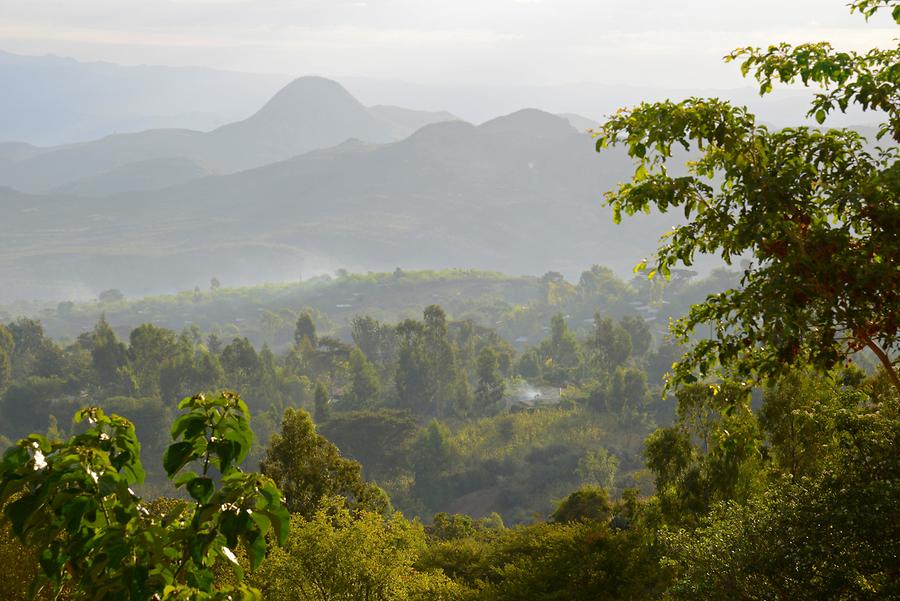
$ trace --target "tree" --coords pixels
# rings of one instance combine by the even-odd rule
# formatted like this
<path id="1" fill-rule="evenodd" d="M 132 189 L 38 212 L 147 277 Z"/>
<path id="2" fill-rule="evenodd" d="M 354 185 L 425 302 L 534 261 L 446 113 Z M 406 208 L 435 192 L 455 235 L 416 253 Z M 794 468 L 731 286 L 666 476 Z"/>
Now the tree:
<path id="1" fill-rule="evenodd" d="M 0 395 L 4 392 L 11 381 L 12 369 L 10 358 L 8 353 L 4 348 L 0 347 Z"/>
<path id="2" fill-rule="evenodd" d="M 613 371 L 625 363 L 631 355 L 633 346 L 630 334 L 623 326 L 615 322 L 610 317 L 602 318 L 598 312 L 594 319 L 594 329 L 590 343 L 596 354 L 596 358 L 601 368 L 608 373 Z"/>
<path id="3" fill-rule="evenodd" d="M 610 517 L 612 509 L 607 492 L 601 486 L 585 486 L 567 496 L 564 500 L 560 502 L 551 517 L 554 522 L 562 523 L 582 521 L 605 521 Z"/>
<path id="4" fill-rule="evenodd" d="M 682 431 L 673 427 L 658 429 L 646 439 L 644 454 L 647 466 L 655 477 L 655 486 L 658 492 L 674 483 L 685 472 L 692 462 L 694 453 L 689 437 Z"/>
<path id="5" fill-rule="evenodd" d="M 425 308 L 423 316 L 424 328 L 423 332 L 427 371 L 428 376 L 432 383 L 433 393 L 429 400 L 434 414 L 440 417 L 444 416 L 448 409 L 459 404 L 462 391 L 459 389 L 460 377 L 456 354 L 449 338 L 446 315 L 443 309 L 438 305 L 431 305 Z"/>
<path id="6" fill-rule="evenodd" d="M 645 372 L 637 368 L 629 366 L 616 369 L 612 376 L 607 404 L 609 409 L 621 412 L 627 409 L 640 411 L 650 399 L 650 394 Z"/>
<path id="7" fill-rule="evenodd" d="M 623 317 L 620 323 L 622 328 L 629 334 L 632 345 L 632 354 L 638 357 L 642 357 L 649 351 L 653 338 L 650 330 L 643 318 L 633 315 L 628 315 Z"/>
<path id="8" fill-rule="evenodd" d="M 418 422 L 409 412 L 383 409 L 378 411 L 364 411 L 342 412 L 334 416 L 321 426 L 320 431 L 341 450 L 342 454 L 362 463 L 365 477 L 382 481 L 394 478 L 401 472 L 409 468 L 410 456 L 409 446 L 419 429 Z"/>
<path id="9" fill-rule="evenodd" d="M 433 418 L 430 423 L 413 443 L 413 468 L 415 475 L 414 491 L 417 497 L 421 499 L 430 507 L 443 497 L 440 482 L 442 474 L 450 468 L 455 455 L 450 439 L 451 434 L 445 425 Z"/>
<path id="10" fill-rule="evenodd" d="M 316 381 L 316 384 L 314 394 L 314 414 L 316 423 L 321 424 L 329 418 L 330 412 L 330 400 L 326 386 L 320 381 Z"/>
<path id="11" fill-rule="evenodd" d="M 398 342 L 398 360 L 395 375 L 395 382 L 400 405 L 416 412 L 425 412 L 428 401 L 433 394 L 433 382 L 429 379 L 427 371 L 428 367 L 423 345 L 422 324 L 414 320 L 408 319 L 398 324 L 396 329 Z"/>
<path id="12" fill-rule="evenodd" d="M 394 329 L 369 316 L 355 316 L 351 322 L 351 330 L 353 341 L 371 362 L 383 369 L 392 364 L 396 359 L 396 334 Z"/>
<path id="13" fill-rule="evenodd" d="M 236 389 L 249 391 L 258 381 L 260 374 L 260 363 L 259 356 L 250 341 L 245 337 L 243 338 L 234 338 L 230 344 L 223 349 L 220 360 L 230 386 Z"/>
<path id="14" fill-rule="evenodd" d="M 602 447 L 595 450 L 589 450 L 579 459 L 576 473 L 581 481 L 586 484 L 597 485 L 608 491 L 613 489 L 618 470 L 619 462 L 618 458 Z"/>
<path id="15" fill-rule="evenodd" d="M 668 567 L 674 568 L 676 579 L 670 590 L 671 599 L 697 600 L 740 599 L 755 600 L 888 599 L 900 596 L 896 559 L 900 550 L 900 523 L 896 518 L 896 509 L 900 504 L 900 462 L 896 451 L 900 432 L 895 407 L 872 407 L 872 398 L 858 393 L 842 393 L 840 401 L 823 413 L 831 423 L 831 443 L 821 459 L 823 467 L 807 477 L 792 482 L 773 478 L 764 492 L 743 503 L 726 503 L 715 508 L 698 529 L 670 534 L 664 537 Z"/>
<path id="16" fill-rule="evenodd" d="M 421 524 L 407 521 L 399 512 L 386 520 L 381 514 L 367 511 L 352 512 L 330 499 L 325 499 L 322 506 L 310 518 L 294 517 L 289 538 L 283 549 L 277 549 L 267 558 L 253 578 L 268 601 L 324 601 L 335 600 L 406 601 L 412 599 L 447 600 L 460 598 L 453 583 L 438 570 L 423 571 L 415 565 L 425 547 L 425 536 Z"/>
<path id="17" fill-rule="evenodd" d="M 774 131 L 758 123 L 748 111 L 714 98 L 645 104 L 618 112 L 597 131 L 596 150 L 623 144 L 636 163 L 632 180 L 606 194 L 616 220 L 640 211 L 680 209 L 688 220 L 666 235 L 653 260 L 651 275 L 667 276 L 676 264 L 691 265 L 697 253 L 717 253 L 727 262 L 749 256 L 739 288 L 711 295 L 674 326 L 676 339 L 687 344 L 698 325 L 711 324 L 713 336 L 692 346 L 674 369 L 674 384 L 691 382 L 717 372 L 740 378 L 777 376 L 795 366 L 807 364 L 824 371 L 843 363 L 851 353 L 867 347 L 876 355 L 900 394 L 896 354 L 900 346 L 900 272 L 895 268 L 900 261 L 900 170 L 897 146 L 868 148 L 862 135 L 848 130 L 821 130 L 802 127 Z M 809 113 L 822 123 L 833 110 L 844 110 L 851 105 L 888 114 L 880 132 L 900 140 L 900 79 L 897 75 L 900 47 L 860 54 L 834 51 L 828 43 L 737 49 L 726 60 L 743 59 L 742 73 L 754 73 L 764 95 L 772 90 L 772 80 L 829 86 L 816 96 Z M 675 176 L 669 170 L 676 146 L 695 153 L 685 175 Z M 855 1 L 851 7 L 868 15 L 880 7 L 893 6 L 895 20 L 900 21 L 896 2 Z"/>
<path id="18" fill-rule="evenodd" d="M 565 316 L 557 312 L 551 319 L 551 337 L 543 341 L 540 346 L 542 355 L 545 357 L 544 366 L 542 370 L 544 378 L 555 385 L 563 385 L 570 381 L 578 372 L 583 363 L 583 355 L 581 346 L 575 335 L 569 328 Z"/>
<path id="19" fill-rule="evenodd" d="M 262 473 L 272 478 L 283 492 L 286 506 L 293 513 L 311 518 L 325 498 L 338 496 L 343 497 L 351 509 L 364 509 L 381 513 L 388 511 L 390 505 L 386 495 L 379 487 L 363 480 L 359 463 L 343 457 L 335 446 L 317 432 L 309 413 L 301 409 L 289 409 L 285 411 L 282 422 L 281 433 L 272 436 L 260 466 Z"/>
<path id="20" fill-rule="evenodd" d="M 0 323 L 0 349 L 6 352 L 8 356 L 11 356 L 15 348 L 15 339 L 12 332 L 4 325 Z"/>
<path id="21" fill-rule="evenodd" d="M 154 396 L 159 394 L 160 384 L 160 370 L 165 360 L 176 352 L 177 338 L 174 332 L 149 324 L 144 324 L 132 330 L 129 337 L 130 341 L 128 352 L 140 392 L 148 396 Z"/>
<path id="22" fill-rule="evenodd" d="M 93 330 L 91 341 L 92 347 L 91 353 L 94 369 L 102 385 L 109 386 L 118 386 L 122 384 L 124 377 L 123 371 L 128 365 L 128 356 L 126 346 L 118 340 L 114 331 L 103 315 Z"/>
<path id="23" fill-rule="evenodd" d="M 10 359 L 12 371 L 12 377 L 16 379 L 33 375 L 46 377 L 61 375 L 63 361 L 58 347 L 44 335 L 43 328 L 39 321 L 22 317 L 4 327 L 0 328 L 0 344 L 6 351 Z"/>
<path id="24" fill-rule="evenodd" d="M 788 374 L 766 389 L 763 404 L 759 412 L 760 425 L 770 445 L 773 462 L 778 470 L 789 475 L 792 480 L 805 476 L 811 476 L 818 471 L 832 439 L 828 421 L 822 417 L 829 413 L 837 399 L 832 390 L 822 385 L 821 380 L 813 375 L 802 371 Z"/>
<path id="25" fill-rule="evenodd" d="M 464 372 L 459 366 L 456 351 L 450 339 L 445 312 L 439 305 L 429 305 L 424 311 L 423 322 L 407 319 L 397 325 L 398 360 L 394 375 L 400 404 L 417 412 L 442 417 L 451 409 L 456 409 L 458 413 L 465 413 L 469 404 L 469 391 Z"/>
<path id="26" fill-rule="evenodd" d="M 87 422 L 87 429 L 66 441 L 51 440 L 35 434 L 21 440 L 4 454 L 0 466 L 0 503 L 14 535 L 40 559 L 41 574 L 32 587 L 35 593 L 44 587 L 57 591 L 66 589 L 72 599 L 147 601 L 154 599 L 215 600 L 259 598 L 257 592 L 240 583 L 234 586 L 216 584 L 214 569 L 221 560 L 234 568 L 238 582 L 243 577 L 234 552 L 241 544 L 254 568 L 267 552 L 269 531 L 283 544 L 288 532 L 288 514 L 272 481 L 255 473 L 244 473 L 237 467 L 250 449 L 252 439 L 247 408 L 236 394 L 225 393 L 209 398 L 200 395 L 182 400 L 178 408 L 186 411 L 172 425 L 173 442 L 162 459 L 168 477 L 192 499 L 178 502 L 164 515 L 157 515 L 129 488 L 143 481 L 144 471 L 140 461 L 140 447 L 132 422 L 94 407 L 76 412 L 76 422 Z"/>
<path id="27" fill-rule="evenodd" d="M 478 355 L 476 373 L 477 371 L 477 384 L 475 392 L 475 399 L 478 412 L 484 415 L 493 415 L 500 411 L 505 391 L 504 381 L 499 371 L 499 362 L 497 354 L 492 347 L 485 346 Z"/>
<path id="28" fill-rule="evenodd" d="M 358 347 L 354 347 L 350 353 L 349 361 L 350 367 L 350 386 L 344 400 L 354 409 L 370 408 L 377 404 L 380 391 L 380 382 L 376 370 L 363 353 Z"/>
<path id="29" fill-rule="evenodd" d="M 314 349 L 318 343 L 315 324 L 309 312 L 302 312 L 297 320 L 294 332 L 294 339 L 297 346 L 301 348 L 305 339 Z"/>

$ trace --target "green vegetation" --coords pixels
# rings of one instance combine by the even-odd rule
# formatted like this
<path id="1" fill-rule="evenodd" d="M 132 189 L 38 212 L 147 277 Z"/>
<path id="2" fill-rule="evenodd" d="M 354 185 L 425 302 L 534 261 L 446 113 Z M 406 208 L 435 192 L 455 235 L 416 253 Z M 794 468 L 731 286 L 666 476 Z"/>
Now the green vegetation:
<path id="1" fill-rule="evenodd" d="M 359 313 L 340 323 L 311 308 L 285 311 L 276 349 L 250 339 L 135 324 L 124 343 L 106 317 L 62 346 L 45 336 L 40 323 L 24 317 L 0 327 L 0 435 L 14 440 L 0 462 L 0 504 L 5 508 L 0 557 L 13 565 L 0 590 L 12 599 L 194 599 L 546 600 L 883 599 L 900 597 L 900 453 L 900 389 L 896 356 L 900 250 L 895 242 L 899 207 L 896 148 L 865 150 L 856 134 L 800 128 L 771 132 L 742 110 L 715 100 L 690 99 L 623 110 L 599 131 L 598 147 L 624 143 L 636 161 L 634 179 L 608 196 L 616 214 L 678 207 L 689 220 L 663 241 L 652 272 L 628 284 L 595 266 L 575 286 L 556 273 L 525 282 L 534 295 L 523 302 L 496 301 L 488 323 L 429 301 L 393 321 Z M 835 54 L 823 44 L 736 51 L 767 93 L 773 79 L 834 84 L 815 99 L 811 114 L 819 118 L 853 103 L 887 112 L 883 134 L 897 136 L 898 50 Z M 703 252 L 747 259 L 740 282 L 723 292 L 690 282 L 691 273 L 674 268 Z M 657 337 L 653 322 L 683 302 L 695 304 L 673 327 L 679 347 Z M 672 177 L 665 167 L 676 144 L 699 152 L 685 176 Z M 143 482 L 145 498 L 172 480 L 181 498 L 145 502 L 129 487 Z M 852 6 L 867 16 L 887 6 L 900 24 L 899 3 L 862 0 Z M 238 390 L 253 410 L 262 445 L 254 446 L 247 404 L 223 387 Z M 72 424 L 57 421 L 88 399 L 98 406 L 79 410 Z M 260 460 L 263 476 L 239 467 Z M 711 281 L 722 284 L 735 275 L 720 271 Z M 178 412 L 166 448 L 164 427 Z M 471 284 L 467 273 L 450 284 Z M 675 363 L 666 386 L 660 377 Z"/>
<path id="2" fill-rule="evenodd" d="M 32 434 L 4 453 L 0 467 L 0 501 L 13 534 L 39 558 L 40 574 L 33 582 L 32 594 L 37 595 L 44 588 L 72 599 L 202 599 L 217 600 L 258 598 L 258 593 L 244 585 L 216 587 L 214 567 L 219 560 L 232 565 L 238 581 L 243 575 L 233 550 L 241 544 L 254 568 L 265 557 L 270 530 L 282 544 L 286 538 L 289 516 L 272 481 L 255 473 L 243 473 L 237 466 L 249 452 L 253 439 L 246 405 L 235 395 L 227 393 L 214 397 L 197 396 L 184 399 L 178 407 L 186 411 L 171 426 L 173 442 L 163 456 L 164 469 L 176 488 L 183 488 L 192 500 L 173 502 L 161 516 L 129 488 L 144 479 L 139 443 L 132 423 L 118 416 L 107 416 L 96 406 L 78 411 L 75 423 L 87 422 L 87 429 L 63 442 Z"/>

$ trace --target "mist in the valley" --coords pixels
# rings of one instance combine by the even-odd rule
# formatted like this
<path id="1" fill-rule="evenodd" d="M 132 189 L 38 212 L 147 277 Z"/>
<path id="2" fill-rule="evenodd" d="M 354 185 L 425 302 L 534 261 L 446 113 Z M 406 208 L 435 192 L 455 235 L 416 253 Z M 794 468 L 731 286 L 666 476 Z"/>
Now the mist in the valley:
<path id="1" fill-rule="evenodd" d="M 654 215 L 614 225 L 602 194 L 630 177 L 633 162 L 619 150 L 596 154 L 587 131 L 622 106 L 668 98 L 715 95 L 756 111 L 761 121 L 776 126 L 810 123 L 805 114 L 813 90 L 787 87 L 763 99 L 720 61 L 736 38 L 752 43 L 761 36 L 757 10 L 730 22 L 735 35 L 721 36 L 722 14 L 696 2 L 685 9 L 693 18 L 662 7 L 639 27 L 613 5 L 567 2 L 565 8 L 535 1 L 486 12 L 478 30 L 461 29 L 473 6 L 446 8 L 441 27 L 455 27 L 453 35 L 399 7 L 322 8 L 245 6 L 241 22 L 301 22 L 314 35 L 300 48 L 273 34 L 269 46 L 214 57 L 205 52 L 202 30 L 181 33 L 184 46 L 172 46 L 146 32 L 114 51 L 102 35 L 94 46 L 56 35 L 63 23 L 76 30 L 84 25 L 82 14 L 62 10 L 55 25 L 39 24 L 29 6 L 16 6 L 0 56 L 0 181 L 0 303 L 94 299 L 102 290 L 119 289 L 129 298 L 207 288 L 213 278 L 230 287 L 295 281 L 344 269 L 350 272 L 461 268 L 533 275 L 556 271 L 573 280 L 592 264 L 602 264 L 623 277 L 656 247 L 659 236 L 677 222 L 677 216 Z M 822 11 L 818 16 L 849 48 L 862 45 L 861 26 L 839 11 Z M 354 60 L 330 40 L 348 40 L 332 26 L 349 20 L 357 29 L 353 45 L 372 39 L 370 51 Z M 789 37 L 800 38 L 818 31 L 800 5 L 782 15 Z M 235 40 L 250 31 L 224 14 L 206 33 Z M 425 70 L 406 50 L 414 39 L 435 60 L 443 56 L 444 71 Z M 829 119 L 828 125 L 866 125 L 878 117 L 852 110 Z M 562 49 L 553 70 L 522 41 Z M 472 49 L 448 54 L 447 39 L 466 39 L 483 53 L 473 62 Z M 103 23 L 109 32 L 139 27 L 125 17 L 107 14 Z M 144 17 L 172 23 L 171 7 L 159 7 Z M 591 19 L 618 25 L 608 29 L 584 26 Z M 881 26 L 865 32 L 884 39 L 888 30 Z M 702 260 L 696 267 L 702 273 L 719 263 Z M 699 65 L 722 67 L 700 74 Z M 197 4 L 197 15 L 214 9 Z M 401 29 L 384 29 L 385 18 Z M 682 23 L 677 36 L 670 23 Z"/>

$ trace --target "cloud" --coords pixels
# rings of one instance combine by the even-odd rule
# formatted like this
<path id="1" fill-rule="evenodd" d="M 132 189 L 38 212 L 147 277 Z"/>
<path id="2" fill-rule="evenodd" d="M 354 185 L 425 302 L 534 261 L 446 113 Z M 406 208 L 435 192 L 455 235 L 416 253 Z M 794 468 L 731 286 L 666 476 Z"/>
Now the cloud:
<path id="1" fill-rule="evenodd" d="M 837 47 L 856 50 L 892 43 L 897 31 L 888 18 L 867 23 L 849 14 L 841 2 L 824 6 L 822 0 L 691 0 L 684 2 L 645 0 L 639 4 L 610 0 L 362 0 L 153 0 L 4 0 L 4 15 L 0 19 L 0 46 L 7 50 L 33 54 L 56 53 L 89 60 L 109 60 L 126 64 L 151 63 L 206 66 L 268 72 L 389 77 L 416 80 L 436 78 L 540 84 L 592 80 L 627 84 L 694 85 L 703 81 L 711 87 L 733 85 L 741 80 L 734 69 L 723 68 L 719 58 L 736 46 L 774 43 L 829 40 Z"/>

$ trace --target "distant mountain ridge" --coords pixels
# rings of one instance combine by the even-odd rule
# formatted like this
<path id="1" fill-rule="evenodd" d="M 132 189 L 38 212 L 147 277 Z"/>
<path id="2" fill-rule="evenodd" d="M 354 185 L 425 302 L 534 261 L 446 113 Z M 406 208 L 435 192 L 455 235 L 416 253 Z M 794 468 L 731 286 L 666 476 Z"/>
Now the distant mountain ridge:
<path id="1" fill-rule="evenodd" d="M 528 108 L 477 126 L 458 120 L 427 125 L 399 142 L 380 144 L 351 141 L 238 173 L 205 177 L 161 189 L 90 198 L 55 195 L 31 195 L 0 189 L 0 202 L 10 217 L 0 224 L 0 281 L 23 283 L 14 293 L 25 297 L 58 295 L 60 290 L 120 288 L 132 295 L 203 286 L 214 274 L 236 284 L 289 279 L 342 267 L 357 271 L 428 267 L 464 267 L 533 274 L 551 270 L 572 274 L 595 262 L 626 270 L 655 246 L 657 236 L 675 221 L 658 215 L 616 226 L 600 201 L 602 193 L 626 177 L 632 164 L 621 151 L 597 156 L 590 137 L 578 131 L 563 118 Z"/>
<path id="2" fill-rule="evenodd" d="M 108 136 L 95 141 L 49 148 L 41 148 L 19 143 L 0 144 L 0 184 L 28 192 L 45 192 L 53 190 L 77 191 L 92 187 L 77 182 L 99 178 L 117 179 L 116 192 L 129 189 L 128 182 L 120 177 L 128 165 L 163 159 L 177 159 L 202 165 L 206 173 L 230 173 L 282 160 L 317 149 L 331 147 L 352 138 L 371 143 L 382 143 L 404 137 L 423 124 L 455 118 L 447 113 L 430 113 L 394 108 L 388 121 L 384 107 L 371 111 L 363 106 L 338 83 L 324 78 L 308 76 L 296 79 L 280 90 L 250 117 L 206 132 L 177 129 L 160 129 Z M 158 172 L 162 186 L 178 181 L 178 177 Z M 136 182 L 130 189 L 147 189 L 146 179 Z"/>

